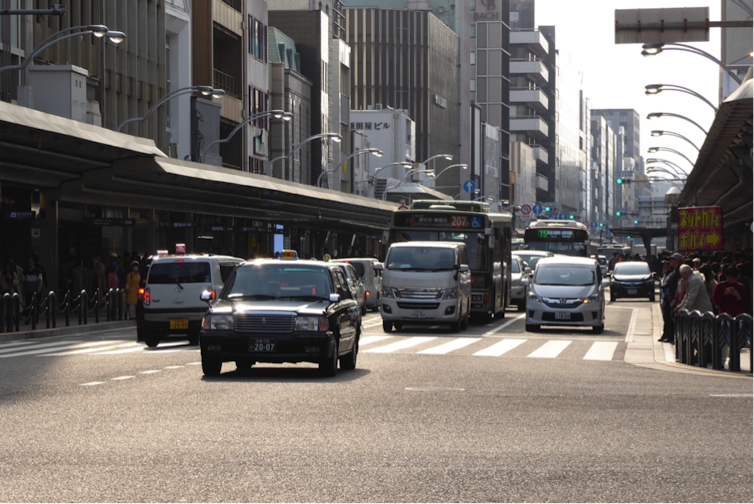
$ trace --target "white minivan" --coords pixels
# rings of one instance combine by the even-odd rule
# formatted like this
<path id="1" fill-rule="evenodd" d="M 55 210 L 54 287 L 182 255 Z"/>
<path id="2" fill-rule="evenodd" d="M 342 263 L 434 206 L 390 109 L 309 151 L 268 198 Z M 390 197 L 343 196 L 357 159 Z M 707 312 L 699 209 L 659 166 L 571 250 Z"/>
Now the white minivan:
<path id="1" fill-rule="evenodd" d="M 468 254 L 465 244 L 456 242 L 404 242 L 391 245 L 383 265 L 381 312 L 384 332 L 391 332 L 394 327 L 400 331 L 404 324 L 432 324 L 445 323 L 450 324 L 451 331 L 456 332 L 467 327 L 470 310 L 471 282 Z"/>

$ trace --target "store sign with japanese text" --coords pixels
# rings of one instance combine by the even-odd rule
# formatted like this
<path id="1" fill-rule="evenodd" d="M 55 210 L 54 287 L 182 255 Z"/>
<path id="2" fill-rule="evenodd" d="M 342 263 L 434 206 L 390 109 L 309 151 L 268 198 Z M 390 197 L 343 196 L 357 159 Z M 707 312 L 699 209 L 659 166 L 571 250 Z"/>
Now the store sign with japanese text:
<path id="1" fill-rule="evenodd" d="M 679 248 L 680 252 L 723 250 L 722 208 L 718 206 L 712 207 L 687 207 L 678 209 Z"/>

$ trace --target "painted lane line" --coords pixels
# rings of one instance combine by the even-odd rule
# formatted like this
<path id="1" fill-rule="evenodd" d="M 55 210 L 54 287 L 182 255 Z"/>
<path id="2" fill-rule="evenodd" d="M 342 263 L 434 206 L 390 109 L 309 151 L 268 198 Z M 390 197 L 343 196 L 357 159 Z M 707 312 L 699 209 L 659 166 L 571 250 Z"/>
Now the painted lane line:
<path id="1" fill-rule="evenodd" d="M 614 353 L 618 345 L 618 342 L 595 342 L 590 348 L 583 358 L 583 360 L 588 360 L 611 361 L 613 358 Z"/>
<path id="2" fill-rule="evenodd" d="M 141 374 L 153 374 L 161 372 L 161 370 L 146 370 L 148 371 L 144 371 L 138 372 Z"/>
<path id="3" fill-rule="evenodd" d="M 106 382 L 87 382 L 89 383 L 84 383 L 79 386 L 94 386 L 103 384 Z"/>
<path id="4" fill-rule="evenodd" d="M 387 339 L 392 338 L 392 336 L 386 336 L 384 335 L 380 336 L 367 336 L 359 339 L 359 346 L 369 345 L 370 344 Z"/>
<path id="5" fill-rule="evenodd" d="M 631 317 L 625 339 L 625 342 L 629 343 L 633 342 L 635 333 L 636 323 L 637 319 L 638 309 L 634 308 L 633 307 Z"/>
<path id="6" fill-rule="evenodd" d="M 486 337 L 498 333 L 510 325 L 519 320 L 525 317 L 525 314 L 522 314 L 510 320 L 509 320 L 497 327 L 493 329 L 482 334 L 481 336 Z"/>
<path id="7" fill-rule="evenodd" d="M 732 393 L 730 394 L 710 394 L 710 397 L 717 397 L 736 398 L 750 398 L 754 397 L 754 394 L 738 393 Z"/>
<path id="8" fill-rule="evenodd" d="M 381 347 L 365 350 L 365 352 L 376 353 L 389 353 L 413 347 L 430 341 L 436 339 L 436 337 L 412 337 L 407 339 L 390 344 Z"/>
<path id="9" fill-rule="evenodd" d="M 555 358 L 572 343 L 572 341 L 552 340 L 546 343 L 530 354 L 526 357 L 533 358 Z"/>
<path id="10" fill-rule="evenodd" d="M 152 349 L 141 344 L 133 348 L 129 348 L 125 349 L 99 353 L 94 355 L 116 355 L 141 351 L 163 353 L 170 353 L 183 350 L 197 350 L 199 346 L 189 346 L 184 342 L 170 342 L 166 343 L 161 343 L 160 347 Z M 176 350 L 162 350 L 160 349 L 181 346 L 181 344 L 185 348 Z"/>
<path id="11" fill-rule="evenodd" d="M 170 369 L 170 370 L 183 368 L 185 366 L 180 365 L 176 365 L 174 366 L 169 366 L 162 368 L 165 369 Z"/>
<path id="12" fill-rule="evenodd" d="M 201 362 L 191 362 L 186 364 L 186 365 L 190 366 L 194 366 L 201 365 Z"/>
<path id="13" fill-rule="evenodd" d="M 434 347 L 418 352 L 420 354 L 429 354 L 442 355 L 458 349 L 463 348 L 471 344 L 481 340 L 481 338 L 459 338 L 435 347 Z"/>
<path id="14" fill-rule="evenodd" d="M 128 347 L 139 344 L 137 343 L 122 343 L 124 344 L 113 345 L 104 347 L 100 347 L 88 348 L 77 350 L 61 352 L 45 354 L 38 355 L 38 357 L 50 357 L 63 356 L 76 355 L 88 353 L 100 352 L 106 350 L 108 350 L 125 347 Z"/>
<path id="15" fill-rule="evenodd" d="M 135 376 L 121 376 L 119 377 L 111 378 L 112 381 L 121 381 L 135 378 Z"/>
<path id="16" fill-rule="evenodd" d="M 528 340 L 525 339 L 504 339 L 486 348 L 473 354 L 475 356 L 481 356 L 498 357 L 514 349 Z"/>
<path id="17" fill-rule="evenodd" d="M 25 340 L 21 341 L 16 341 L 0 344 L 0 349 L 11 347 L 16 347 L 18 346 L 29 345 L 37 342 L 35 341 L 28 340 Z M 12 350 L 16 350 L 18 349 L 14 349 Z"/>
<path id="18" fill-rule="evenodd" d="M 17 348 L 14 353 L 5 353 L 0 356 L 0 358 L 5 358 L 23 356 L 40 354 L 52 351 L 81 348 L 88 344 L 75 344 L 76 342 L 67 341 L 69 342 L 62 342 L 39 345 L 35 345 L 33 348 L 29 347 Z"/>

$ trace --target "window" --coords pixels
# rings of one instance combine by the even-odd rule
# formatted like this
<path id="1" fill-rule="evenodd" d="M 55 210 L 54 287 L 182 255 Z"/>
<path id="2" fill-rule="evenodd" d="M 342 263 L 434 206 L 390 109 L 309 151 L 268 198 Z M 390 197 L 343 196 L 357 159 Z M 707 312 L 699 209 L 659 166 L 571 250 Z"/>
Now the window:
<path id="1" fill-rule="evenodd" d="M 470 82 L 470 91 L 472 92 L 476 92 L 476 79 L 471 79 Z"/>
<path id="2" fill-rule="evenodd" d="M 476 24 L 472 24 L 470 30 L 470 36 L 471 38 L 475 38 L 476 36 Z"/>
<path id="3" fill-rule="evenodd" d="M 249 16 L 249 53 L 255 57 L 263 61 L 267 62 L 267 26 L 251 16 Z"/>
<path id="4" fill-rule="evenodd" d="M 471 65 L 475 65 L 476 63 L 476 52 L 472 51 L 470 53 L 470 63 Z"/>

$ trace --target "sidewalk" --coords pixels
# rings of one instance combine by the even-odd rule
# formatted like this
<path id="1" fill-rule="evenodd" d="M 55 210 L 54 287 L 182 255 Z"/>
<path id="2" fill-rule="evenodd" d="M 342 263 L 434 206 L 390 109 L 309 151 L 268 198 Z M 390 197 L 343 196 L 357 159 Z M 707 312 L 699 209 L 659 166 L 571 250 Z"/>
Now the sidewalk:
<path id="1" fill-rule="evenodd" d="M 51 329 L 42 328 L 37 330 L 25 329 L 31 326 L 20 326 L 20 332 L 0 333 L 0 342 L 30 339 L 35 339 L 83 333 L 106 330 L 130 327 L 135 327 L 136 323 L 135 320 L 116 321 L 110 322 L 100 321 L 99 323 L 91 322 L 85 325 L 79 325 L 77 319 L 75 324 L 72 323 L 69 327 L 65 327 L 65 321 L 57 320 L 57 328 Z M 46 326 L 43 321 L 42 326 Z"/>
<path id="2" fill-rule="evenodd" d="M 673 344 L 656 341 L 662 336 L 663 325 L 662 314 L 658 303 L 652 303 L 651 309 L 652 313 L 650 317 L 634 316 L 626 338 L 627 346 L 624 361 L 633 365 L 667 371 L 671 370 L 682 372 L 723 376 L 732 376 L 751 377 L 751 371 L 749 367 L 749 349 L 744 350 L 741 355 L 741 365 L 742 371 L 738 373 L 734 372 L 708 369 L 683 364 L 675 362 L 675 348 Z"/>

